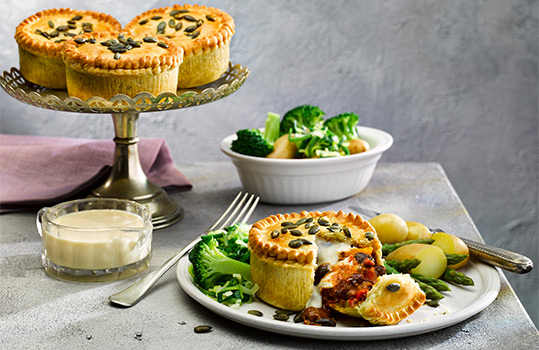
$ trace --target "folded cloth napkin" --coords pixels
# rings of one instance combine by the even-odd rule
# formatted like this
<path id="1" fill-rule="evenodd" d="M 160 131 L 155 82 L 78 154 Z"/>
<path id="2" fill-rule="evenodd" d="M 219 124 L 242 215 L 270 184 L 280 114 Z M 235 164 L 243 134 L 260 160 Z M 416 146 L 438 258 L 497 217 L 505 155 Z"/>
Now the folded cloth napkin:
<path id="1" fill-rule="evenodd" d="M 0 213 L 35 209 L 47 205 L 55 204 L 66 200 L 84 197 L 106 180 L 112 168 L 115 146 L 113 140 L 97 140 L 0 134 Z M 141 165 L 149 180 L 167 190 L 190 190 L 193 184 L 175 167 L 169 150 L 164 139 L 156 138 L 149 138 L 138 141 L 138 148 Z"/>

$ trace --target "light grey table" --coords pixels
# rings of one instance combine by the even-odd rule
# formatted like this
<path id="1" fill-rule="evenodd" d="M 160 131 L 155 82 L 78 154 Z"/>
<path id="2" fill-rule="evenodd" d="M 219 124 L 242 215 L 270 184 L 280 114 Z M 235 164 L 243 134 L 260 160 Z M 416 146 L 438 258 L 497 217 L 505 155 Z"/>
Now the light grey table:
<path id="1" fill-rule="evenodd" d="M 241 325 L 221 317 L 206 309 L 185 294 L 178 284 L 174 269 L 168 272 L 146 298 L 132 308 L 117 308 L 108 304 L 108 296 L 132 284 L 137 278 L 102 284 L 84 284 L 65 282 L 48 277 L 40 266 L 40 240 L 35 227 L 35 212 L 5 214 L 0 217 L 0 349 L 96 349 L 100 348 L 165 349 L 272 349 L 280 348 L 309 349 L 323 347 L 327 349 L 345 349 L 367 346 L 371 349 L 404 348 L 425 349 L 439 348 L 484 349 L 527 349 L 538 348 L 539 334 L 505 277 L 501 275 L 502 285 L 497 299 L 482 312 L 458 324 L 432 333 L 399 339 L 374 341 L 366 343 L 311 340 L 270 333 Z M 304 206 L 287 206 L 259 205 L 251 220 L 259 219 L 271 214 L 304 210 L 346 210 L 353 204 L 385 212 L 394 212 L 409 220 L 419 221 L 427 225 L 438 226 L 467 238 L 481 240 L 479 233 L 439 164 L 433 163 L 380 163 L 366 191 L 344 201 Z M 155 232 L 151 270 L 162 263 L 194 238 L 212 222 L 242 187 L 232 163 L 197 163 L 179 165 L 180 170 L 194 183 L 193 191 L 171 194 L 185 208 L 185 218 L 178 224 Z M 201 324 L 208 324 L 214 327 L 212 333 L 194 334 L 193 327 Z"/>

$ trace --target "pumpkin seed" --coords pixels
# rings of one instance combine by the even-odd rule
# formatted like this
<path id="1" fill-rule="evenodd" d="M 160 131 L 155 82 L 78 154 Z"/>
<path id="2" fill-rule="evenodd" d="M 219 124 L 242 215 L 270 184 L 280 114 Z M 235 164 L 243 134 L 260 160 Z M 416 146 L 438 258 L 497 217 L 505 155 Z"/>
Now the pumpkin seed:
<path id="1" fill-rule="evenodd" d="M 302 246 L 303 245 L 303 241 L 300 239 L 295 239 L 297 240 L 293 240 L 289 242 L 289 247 L 294 248 L 298 248 Z"/>
<path id="2" fill-rule="evenodd" d="M 395 292 L 399 291 L 401 286 L 400 285 L 399 283 L 390 283 L 390 284 L 386 286 L 386 289 L 391 292 Z"/>
<path id="3" fill-rule="evenodd" d="M 163 21 L 159 23 L 157 27 L 157 31 L 160 32 L 164 31 L 166 27 L 166 23 L 167 22 Z"/>
<path id="4" fill-rule="evenodd" d="M 284 234 L 288 233 L 288 229 L 285 227 L 284 226 L 281 230 L 281 233 Z"/>
<path id="5" fill-rule="evenodd" d="M 48 39 L 50 39 L 50 37 L 48 33 L 43 31 L 42 32 L 41 30 L 39 34 Z"/>
<path id="6" fill-rule="evenodd" d="M 147 23 L 149 20 L 150 19 L 145 18 L 138 22 L 139 25 L 143 25 Z"/>
<path id="7" fill-rule="evenodd" d="M 175 28 L 176 23 L 175 23 L 174 19 L 170 19 L 168 23 L 169 27 L 171 28 Z"/>
<path id="8" fill-rule="evenodd" d="M 60 39 L 53 41 L 56 43 L 60 43 L 66 41 L 66 39 Z"/>
<path id="9" fill-rule="evenodd" d="M 285 314 L 274 314 L 273 317 L 275 320 L 284 321 L 288 321 L 290 317 L 289 315 Z"/>
<path id="10" fill-rule="evenodd" d="M 73 37 L 77 34 L 67 32 L 63 33 L 63 35 L 66 36 Z"/>
<path id="11" fill-rule="evenodd" d="M 340 232 L 341 230 L 341 228 L 337 226 L 330 226 L 326 229 L 329 229 L 327 230 L 335 233 L 336 232 Z"/>
<path id="12" fill-rule="evenodd" d="M 181 29 L 182 27 L 182 22 L 178 22 L 175 27 L 176 32 L 177 31 Z"/>
<path id="13" fill-rule="evenodd" d="M 315 224 L 313 226 L 309 228 L 308 234 L 315 234 L 319 232 L 320 226 Z"/>
<path id="14" fill-rule="evenodd" d="M 177 12 L 182 13 L 187 13 L 191 11 L 187 10 L 183 9 L 185 10 L 180 10 Z"/>
<path id="15" fill-rule="evenodd" d="M 303 318 L 304 310 L 303 310 L 299 312 L 294 316 L 293 320 L 296 324 L 297 323 L 303 322 Z"/>
<path id="16" fill-rule="evenodd" d="M 96 43 L 98 41 L 94 38 L 91 38 L 89 39 L 85 42 L 92 44 Z"/>
<path id="17" fill-rule="evenodd" d="M 318 224 L 320 224 L 322 226 L 330 226 L 330 222 L 326 219 L 328 218 L 323 217 L 319 217 L 318 220 Z"/>
<path id="18" fill-rule="evenodd" d="M 72 20 L 77 21 L 83 18 L 82 17 L 81 15 L 77 15 L 73 17 Z"/>
<path id="19" fill-rule="evenodd" d="M 74 41 L 78 44 L 84 44 L 86 41 L 86 39 L 81 37 L 77 37 L 79 38 L 75 38 Z"/>
<path id="20" fill-rule="evenodd" d="M 49 36 L 53 38 L 59 36 L 59 32 L 55 30 L 53 31 L 50 33 L 49 32 Z"/>
<path id="21" fill-rule="evenodd" d="M 194 332 L 197 333 L 206 333 L 212 331 L 213 327 L 208 325 L 199 325 L 194 328 Z"/>
<path id="22" fill-rule="evenodd" d="M 161 41 L 157 43 L 158 46 L 164 48 L 164 49 L 168 49 L 170 47 L 164 42 Z"/>
<path id="23" fill-rule="evenodd" d="M 303 235 L 302 231 L 296 229 L 292 229 L 291 231 L 290 229 L 290 233 L 294 236 L 301 236 Z"/>
<path id="24" fill-rule="evenodd" d="M 306 221 L 307 223 L 307 218 L 303 218 L 299 220 L 294 224 L 298 226 L 304 224 Z"/>
<path id="25" fill-rule="evenodd" d="M 70 24 L 75 24 L 77 23 L 73 20 L 68 20 L 67 23 Z"/>
<path id="26" fill-rule="evenodd" d="M 136 47 L 140 47 L 142 46 L 142 42 L 140 41 L 132 41 L 130 44 L 131 46 Z"/>
<path id="27" fill-rule="evenodd" d="M 158 20 L 162 19 L 162 16 L 156 15 L 152 17 L 151 16 L 151 20 Z"/>
<path id="28" fill-rule="evenodd" d="M 213 22 L 214 21 L 216 20 L 210 15 L 206 15 L 206 19 Z"/>
<path id="29" fill-rule="evenodd" d="M 294 223 L 287 221 L 286 222 L 282 222 L 281 225 L 281 226 L 286 227 L 293 225 L 294 225 Z"/>
<path id="30" fill-rule="evenodd" d="M 200 19 L 196 21 L 196 25 L 199 27 L 203 25 L 204 21 L 201 19 Z"/>
<path id="31" fill-rule="evenodd" d="M 303 238 L 298 239 L 302 241 L 301 242 L 305 245 L 312 245 L 313 243 L 313 242 L 309 240 L 304 238 Z"/>
<path id="32" fill-rule="evenodd" d="M 68 24 L 68 28 L 71 29 L 76 29 L 76 25 L 74 24 Z"/>
<path id="33" fill-rule="evenodd" d="M 368 230 L 365 234 L 365 238 L 367 238 L 369 240 L 373 240 L 374 238 L 374 233 L 369 231 Z"/>
<path id="34" fill-rule="evenodd" d="M 173 10 L 168 14 L 173 17 L 177 15 L 179 12 L 179 10 Z"/>
<path id="35" fill-rule="evenodd" d="M 156 43 L 159 41 L 156 38 L 147 36 L 143 38 L 143 41 L 149 43 Z"/>
<path id="36" fill-rule="evenodd" d="M 128 40 L 124 37 L 126 36 L 120 35 L 118 37 L 118 41 L 123 44 L 126 45 L 128 44 Z"/>
<path id="37" fill-rule="evenodd" d="M 54 28 L 54 24 L 50 19 L 48 22 L 48 26 L 51 28 Z"/>
<path id="38" fill-rule="evenodd" d="M 183 16 L 184 19 L 191 22 L 196 22 L 197 20 L 197 19 L 189 15 L 187 15 Z"/>
<path id="39" fill-rule="evenodd" d="M 116 60 L 120 59 L 121 56 L 119 52 L 116 52 L 114 55 L 114 59 Z"/>
<path id="40" fill-rule="evenodd" d="M 62 26 L 58 26 L 56 29 L 57 31 L 62 32 L 66 32 L 69 28 L 67 26 L 63 25 Z"/>
<path id="41" fill-rule="evenodd" d="M 271 234 L 271 238 L 277 238 L 280 234 L 280 232 L 278 230 L 274 230 Z"/>
<path id="42" fill-rule="evenodd" d="M 350 229 L 346 226 L 344 226 L 343 229 L 343 231 L 346 237 L 347 236 L 349 238 L 351 238 L 351 233 Z"/>
<path id="43" fill-rule="evenodd" d="M 276 309 L 275 312 L 275 314 L 282 314 L 289 315 L 289 316 L 296 313 L 296 311 L 289 310 L 283 309 Z"/>
<path id="44" fill-rule="evenodd" d="M 247 313 L 255 316 L 262 317 L 263 315 L 263 313 L 261 311 L 257 310 L 248 310 L 248 312 Z"/>
<path id="45" fill-rule="evenodd" d="M 311 222 L 307 222 L 307 224 L 306 222 L 304 226 L 305 228 L 306 229 L 310 229 L 314 224 L 315 226 L 315 224 Z"/>

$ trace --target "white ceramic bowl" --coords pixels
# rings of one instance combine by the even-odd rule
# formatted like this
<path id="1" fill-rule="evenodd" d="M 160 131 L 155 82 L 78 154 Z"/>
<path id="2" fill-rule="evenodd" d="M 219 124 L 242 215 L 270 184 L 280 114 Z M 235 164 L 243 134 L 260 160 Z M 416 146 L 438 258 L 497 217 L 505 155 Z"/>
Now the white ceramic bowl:
<path id="1" fill-rule="evenodd" d="M 232 142 L 236 138 L 236 134 L 228 136 L 221 141 L 221 150 L 230 157 L 237 170 L 245 191 L 258 195 L 263 202 L 275 204 L 306 204 L 340 200 L 351 196 L 362 191 L 368 185 L 378 161 L 384 152 L 391 147 L 393 140 L 391 135 L 378 129 L 359 126 L 358 131 L 361 138 L 368 142 L 371 147 L 369 151 L 347 156 L 331 158 L 303 159 L 271 159 L 244 155 L 231 151 L 230 147 Z"/>

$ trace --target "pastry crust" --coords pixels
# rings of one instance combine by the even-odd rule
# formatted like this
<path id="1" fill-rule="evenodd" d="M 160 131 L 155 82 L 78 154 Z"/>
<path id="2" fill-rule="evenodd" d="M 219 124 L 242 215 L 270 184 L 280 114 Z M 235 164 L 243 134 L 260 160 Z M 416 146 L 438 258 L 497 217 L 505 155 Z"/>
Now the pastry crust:
<path id="1" fill-rule="evenodd" d="M 179 70 L 178 87 L 186 88 L 204 85 L 216 80 L 226 71 L 229 61 L 229 44 L 235 30 L 234 20 L 231 16 L 221 10 L 211 7 L 185 4 L 162 8 L 153 9 L 140 14 L 124 27 L 124 30 L 134 33 L 147 33 L 153 35 L 164 35 L 172 40 L 184 49 L 184 60 Z"/>
<path id="2" fill-rule="evenodd" d="M 99 32 L 78 36 L 64 44 L 63 59 L 66 66 L 66 72 L 67 88 L 69 95 L 85 100 L 94 96 L 99 96 L 108 99 L 118 94 L 124 94 L 132 97 L 141 92 L 148 92 L 156 96 L 163 92 L 176 92 L 178 68 L 182 61 L 183 50 L 168 39 L 161 37 L 151 37 L 112 32 Z"/>
<path id="3" fill-rule="evenodd" d="M 65 8 L 41 11 L 27 18 L 16 27 L 15 38 L 19 48 L 20 72 L 30 82 L 46 87 L 56 89 L 66 89 L 65 72 L 65 66 L 62 60 L 62 53 L 63 43 L 75 35 L 93 31 L 118 31 L 122 28 L 118 21 L 109 15 L 92 11 L 82 11 Z"/>
<path id="4" fill-rule="evenodd" d="M 360 316 L 374 324 L 389 325 L 397 323 L 410 315 L 418 309 L 426 301 L 426 295 L 409 275 L 396 274 L 381 276 L 368 294 L 366 299 L 356 310 Z M 397 283 L 400 287 L 397 291 L 393 292 L 388 289 L 388 286 L 393 283 Z"/>
<path id="5" fill-rule="evenodd" d="M 314 275 L 318 250 L 315 240 L 317 236 L 326 241 L 347 243 L 352 247 L 370 247 L 373 255 L 378 262 L 382 264 L 381 249 L 381 244 L 375 235 L 370 239 L 365 236 L 367 232 L 375 232 L 373 227 L 358 215 L 332 211 L 322 212 L 304 212 L 298 213 L 272 215 L 253 224 L 249 234 L 249 248 L 251 252 L 251 280 L 259 286 L 257 296 L 269 304 L 282 308 L 293 310 L 299 310 L 304 308 L 311 295 L 313 288 Z M 333 223 L 339 224 L 340 229 L 330 228 Z M 318 226 L 318 232 L 314 228 L 310 235 L 309 230 L 314 226 Z M 293 242 L 301 242 L 296 248 Z M 328 226 L 320 225 L 325 220 Z"/>

